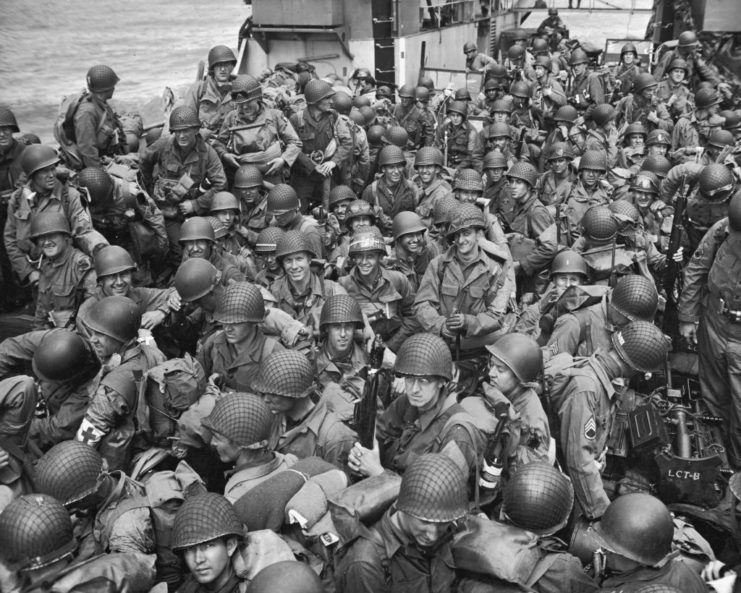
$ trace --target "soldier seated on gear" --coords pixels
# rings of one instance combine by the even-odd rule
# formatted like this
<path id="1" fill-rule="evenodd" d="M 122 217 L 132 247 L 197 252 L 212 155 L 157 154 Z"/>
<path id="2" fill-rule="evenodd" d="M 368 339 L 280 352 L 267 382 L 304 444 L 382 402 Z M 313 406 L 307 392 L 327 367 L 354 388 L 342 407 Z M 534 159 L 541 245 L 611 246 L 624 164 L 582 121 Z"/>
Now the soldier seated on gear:
<path id="1" fill-rule="evenodd" d="M 267 200 L 267 215 L 273 219 L 272 224 L 280 228 L 284 231 L 299 231 L 311 247 L 315 257 L 321 257 L 324 251 L 324 245 L 315 220 L 301 214 L 299 207 L 299 199 L 297 193 L 289 184 L 277 184 L 269 190 Z"/>
<path id="2" fill-rule="evenodd" d="M 325 400 L 317 397 L 314 367 L 307 357 L 293 349 L 272 353 L 262 364 L 254 384 L 254 391 L 263 396 L 268 407 L 274 416 L 269 447 L 283 454 L 292 454 L 301 459 L 313 456 L 318 456 L 346 471 L 348 454 L 357 438 L 356 433 L 346 426 L 336 414 L 329 409 Z"/>
<path id="3" fill-rule="evenodd" d="M 470 416 L 457 401 L 457 394 L 452 391 L 453 363 L 449 347 L 442 338 L 428 333 L 420 333 L 407 338 L 397 353 L 394 369 L 396 375 L 404 380 L 403 395 L 396 398 L 377 418 L 376 445 L 371 451 L 358 443 L 353 446 L 348 463 L 351 469 L 365 476 L 379 475 L 387 469 L 403 474 L 415 458 L 424 453 L 444 453 L 452 459 L 466 475 L 473 475 L 483 444 L 482 436 Z"/>
<path id="4" fill-rule="evenodd" d="M 458 464 L 445 455 L 429 453 L 416 456 L 403 476 L 397 501 L 369 531 L 363 530 L 339 562 L 335 572 L 335 582 L 338 593 L 379 593 L 396 589 L 424 593 L 454 590 L 456 575 L 451 548 L 453 535 L 458 529 L 457 524 L 467 513 L 468 503 L 466 495 L 467 474 L 462 472 Z"/>
<path id="5" fill-rule="evenodd" d="M 654 372 L 664 367 L 670 346 L 670 340 L 650 321 L 633 321 L 612 335 L 611 344 L 609 350 L 599 350 L 591 357 L 570 370 L 570 374 L 556 395 L 554 403 L 558 412 L 560 423 L 560 443 L 565 461 L 565 469 L 573 482 L 578 504 L 578 514 L 583 515 L 590 521 L 600 518 L 605 512 L 610 502 L 600 474 L 605 453 L 615 392 L 614 380 L 620 378 L 627 380 L 640 373 Z"/>
<path id="6" fill-rule="evenodd" d="M 210 445 L 215 451 L 221 462 L 227 464 L 229 478 L 225 486 L 224 497 L 232 504 L 245 493 L 274 474 L 289 468 L 298 459 L 294 456 L 275 452 L 269 446 L 273 418 L 270 410 L 261 398 L 249 393 L 236 392 L 222 395 L 208 416 L 200 422 L 211 434 Z"/>
<path id="7" fill-rule="evenodd" d="M 536 555 L 529 566 L 530 572 L 524 565 L 519 574 L 531 589 L 539 593 L 557 593 L 564 591 L 591 593 L 597 591 L 598 585 L 585 571 L 580 560 L 569 552 L 565 543 L 554 535 L 566 525 L 573 508 L 574 500 L 574 490 L 569 480 L 550 463 L 534 462 L 519 469 L 503 488 L 503 501 L 501 515 L 495 519 L 505 525 L 507 536 L 499 545 L 506 545 L 508 554 L 518 555 L 518 549 L 535 550 Z M 495 569 L 483 575 L 481 566 L 492 565 L 488 558 L 485 564 L 474 556 L 468 562 L 471 566 L 458 566 L 458 573 L 463 575 L 458 591 L 462 593 L 492 593 L 510 589 Z M 482 555 L 488 553 L 487 544 L 495 543 L 484 540 L 477 547 Z M 462 540 L 469 549 L 479 542 L 466 542 L 467 533 L 455 545 L 460 546 Z"/>
<path id="8" fill-rule="evenodd" d="M 199 593 L 205 591 L 218 591 L 222 593 L 239 593 L 244 590 L 244 580 L 238 576 L 234 563 L 247 529 L 239 520 L 230 502 L 221 495 L 209 492 L 200 494 L 187 498 L 175 516 L 172 533 L 172 550 L 182 554 L 189 572 L 184 583 L 177 589 L 177 593 Z"/>
<path id="9" fill-rule="evenodd" d="M 602 590 L 638 590 L 649 584 L 673 586 L 686 593 L 700 593 L 707 590 L 707 586 L 696 572 L 681 559 L 673 548 L 674 525 L 672 516 L 665 504 L 658 499 L 646 493 L 631 493 L 619 497 L 609 505 L 599 521 L 593 525 L 592 534 L 598 545 L 604 568 L 599 579 Z"/>
<path id="10" fill-rule="evenodd" d="M 451 185 L 442 177 L 443 169 L 443 154 L 437 147 L 427 146 L 419 149 L 415 156 L 414 166 L 416 173 L 413 179 L 420 191 L 420 199 L 415 210 L 421 217 L 425 225 L 429 228 L 432 223 L 432 212 L 436 203 L 451 191 Z"/>
<path id="11" fill-rule="evenodd" d="M 278 276 L 283 274 L 283 271 L 277 260 L 276 255 L 277 241 L 283 236 L 284 232 L 281 228 L 271 226 L 262 230 L 257 236 L 254 248 L 257 268 L 257 272 L 254 283 L 267 288 Z"/>
<path id="12" fill-rule="evenodd" d="M 28 494 L 14 499 L 0 514 L 0 569 L 3 575 L 3 591 L 41 591 L 60 588 L 65 589 L 73 583 L 85 589 L 99 590 L 103 582 L 106 590 L 136 593 L 147 593 L 155 582 L 155 556 L 128 552 L 100 555 L 92 559 L 74 559 L 78 546 L 70 516 L 60 501 L 46 494 Z"/>
<path id="13" fill-rule="evenodd" d="M 197 358 L 207 376 L 218 374 L 218 383 L 223 389 L 244 392 L 253 392 L 252 386 L 260 365 L 272 352 L 285 349 L 278 341 L 263 334 L 261 327 L 266 316 L 264 300 L 259 288 L 245 282 L 235 282 L 220 291 L 217 297 L 214 320 L 224 328 L 210 335 L 197 350 Z"/>
<path id="14" fill-rule="evenodd" d="M 407 277 L 402 272 L 386 269 L 382 264 L 386 251 L 384 240 L 377 228 L 371 227 L 354 234 L 350 242 L 349 253 L 353 265 L 348 274 L 340 278 L 338 282 L 359 305 L 375 335 L 381 338 L 389 349 L 396 352 L 406 338 L 419 330 L 413 315 L 412 307 L 414 299 L 414 291 Z"/>
<path id="15" fill-rule="evenodd" d="M 299 561 L 287 560 L 274 563 L 262 569 L 255 577 L 247 588 L 246 593 L 272 593 L 279 589 L 281 593 L 322 593 L 326 591 L 321 580 L 309 566 Z"/>
<path id="16" fill-rule="evenodd" d="M 528 336 L 512 333 L 504 336 L 492 345 L 486 347 L 489 353 L 488 378 L 475 393 L 473 397 L 465 397 L 460 404 L 471 416 L 488 441 L 484 461 L 482 480 L 490 490 L 495 489 L 501 479 L 507 480 L 522 466 L 536 461 L 549 462 L 551 446 L 551 435 L 547 417 L 536 391 L 543 364 L 543 357 L 538 343 Z M 500 421 L 506 424 L 498 443 L 491 439 Z M 502 461 L 502 466 L 491 465 L 493 457 Z M 506 415 L 499 416 L 500 410 L 507 410 Z M 555 447 L 552 454 L 555 460 Z"/>

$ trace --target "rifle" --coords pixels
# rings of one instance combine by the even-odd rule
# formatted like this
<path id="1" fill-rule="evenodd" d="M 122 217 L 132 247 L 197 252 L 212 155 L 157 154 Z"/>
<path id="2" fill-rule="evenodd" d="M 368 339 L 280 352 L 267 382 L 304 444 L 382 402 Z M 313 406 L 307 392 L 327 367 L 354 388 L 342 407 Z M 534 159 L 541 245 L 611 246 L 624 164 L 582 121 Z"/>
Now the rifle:
<path id="1" fill-rule="evenodd" d="M 680 247 L 682 238 L 684 234 L 684 218 L 687 205 L 689 188 L 685 174 L 675 199 L 673 223 L 666 255 L 666 264 L 663 279 L 663 285 L 666 295 L 666 304 L 663 321 L 663 330 L 671 336 L 675 342 L 679 338 L 678 331 L 678 302 L 680 290 L 677 285 L 677 280 L 681 272 L 682 265 L 672 259 Z"/>
<path id="2" fill-rule="evenodd" d="M 363 392 L 360 398 L 355 404 L 353 415 L 353 426 L 357 433 L 360 445 L 371 450 L 374 446 L 376 418 L 379 400 L 384 407 L 390 403 L 391 397 L 392 382 L 389 371 L 381 369 L 385 347 L 380 337 L 375 337 L 369 358 L 369 363 L 358 373 L 365 381 Z"/>

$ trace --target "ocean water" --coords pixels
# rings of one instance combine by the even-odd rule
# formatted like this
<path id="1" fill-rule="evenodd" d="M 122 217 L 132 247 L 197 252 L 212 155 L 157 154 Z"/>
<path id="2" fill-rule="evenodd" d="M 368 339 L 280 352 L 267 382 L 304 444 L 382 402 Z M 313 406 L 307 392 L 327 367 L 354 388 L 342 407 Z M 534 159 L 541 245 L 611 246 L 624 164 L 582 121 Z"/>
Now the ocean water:
<path id="1" fill-rule="evenodd" d="M 63 96 L 81 91 L 85 86 L 85 75 L 90 66 L 101 63 L 111 66 L 120 78 L 113 100 L 117 111 L 138 109 L 143 112 L 145 123 L 154 123 L 162 116 L 157 113 L 158 99 L 167 85 L 178 93 L 195 80 L 199 60 L 205 60 L 210 47 L 219 44 L 229 45 L 236 53 L 237 34 L 250 9 L 240 0 L 0 0 L 0 104 L 11 106 L 23 132 L 35 132 L 45 141 L 52 141 L 51 128 Z"/>

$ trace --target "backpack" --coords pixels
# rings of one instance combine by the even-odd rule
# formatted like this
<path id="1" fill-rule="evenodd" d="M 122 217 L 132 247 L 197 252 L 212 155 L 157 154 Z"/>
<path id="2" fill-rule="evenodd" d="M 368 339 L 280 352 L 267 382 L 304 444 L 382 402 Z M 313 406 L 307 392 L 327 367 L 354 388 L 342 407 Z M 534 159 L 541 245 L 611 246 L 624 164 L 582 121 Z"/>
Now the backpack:
<path id="1" fill-rule="evenodd" d="M 76 168 L 82 167 L 82 159 L 76 144 L 76 139 L 74 125 L 74 117 L 82 102 L 90 95 L 84 90 L 82 93 L 74 95 L 68 95 L 62 98 L 56 119 L 53 125 L 53 134 L 55 139 L 59 144 L 65 160 L 71 165 Z M 100 123 L 104 122 L 104 117 Z"/>
<path id="2" fill-rule="evenodd" d="M 171 359 L 156 365 L 144 373 L 140 382 L 136 418 L 140 435 L 148 444 L 169 447 L 171 437 L 175 435 L 178 419 L 184 411 L 197 401 L 206 388 L 206 377 L 201 365 L 189 353 L 185 353 L 184 357 Z"/>

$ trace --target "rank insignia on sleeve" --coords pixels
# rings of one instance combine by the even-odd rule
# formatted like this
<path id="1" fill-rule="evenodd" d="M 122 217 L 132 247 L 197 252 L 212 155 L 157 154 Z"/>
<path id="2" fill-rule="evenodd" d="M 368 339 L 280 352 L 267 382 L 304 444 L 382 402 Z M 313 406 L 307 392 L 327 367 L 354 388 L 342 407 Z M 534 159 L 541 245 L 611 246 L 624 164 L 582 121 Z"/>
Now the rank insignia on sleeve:
<path id="1" fill-rule="evenodd" d="M 584 426 L 584 435 L 586 439 L 590 440 L 594 440 L 597 434 L 596 429 L 596 424 L 594 416 L 590 416 L 590 417 Z"/>

